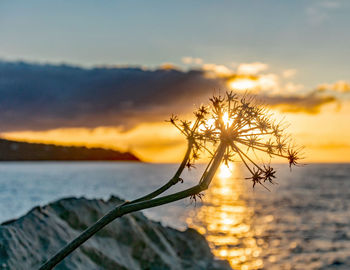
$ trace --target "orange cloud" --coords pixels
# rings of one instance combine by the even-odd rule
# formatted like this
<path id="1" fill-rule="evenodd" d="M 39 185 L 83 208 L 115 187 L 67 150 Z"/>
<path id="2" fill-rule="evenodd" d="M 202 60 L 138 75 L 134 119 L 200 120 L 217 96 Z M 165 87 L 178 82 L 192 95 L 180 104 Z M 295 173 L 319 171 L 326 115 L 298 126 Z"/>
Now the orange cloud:
<path id="1" fill-rule="evenodd" d="M 319 85 L 317 89 L 320 91 L 325 91 L 330 90 L 342 93 L 345 93 L 350 92 L 350 83 L 346 81 L 342 80 L 340 80 L 332 84 L 327 84 L 327 83 Z"/>
<path id="2" fill-rule="evenodd" d="M 178 69 L 174 64 L 170 63 L 163 63 L 160 67 L 160 69 L 167 70 L 174 70 Z"/>
<path id="3" fill-rule="evenodd" d="M 302 112 L 303 113 L 316 114 L 320 112 L 320 110 L 323 105 L 332 103 L 336 101 L 335 97 L 327 95 L 320 95 L 317 90 L 305 95 L 281 95 L 265 96 L 261 96 L 261 98 L 265 104 L 269 106 L 280 110 L 283 112 L 298 113 Z"/>

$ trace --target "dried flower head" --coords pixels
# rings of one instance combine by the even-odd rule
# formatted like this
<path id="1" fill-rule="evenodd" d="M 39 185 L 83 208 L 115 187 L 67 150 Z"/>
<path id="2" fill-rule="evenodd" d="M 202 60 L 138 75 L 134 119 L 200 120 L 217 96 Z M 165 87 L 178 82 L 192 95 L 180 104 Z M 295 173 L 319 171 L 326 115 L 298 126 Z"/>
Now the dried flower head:
<path id="1" fill-rule="evenodd" d="M 172 116 L 170 122 L 176 126 L 194 145 L 194 150 L 192 162 L 187 164 L 189 168 L 197 158 L 199 151 L 208 151 L 214 158 L 216 146 L 220 143 L 225 144 L 226 148 L 223 158 L 223 162 L 227 164 L 230 161 L 241 160 L 252 176 L 246 178 L 252 180 L 253 186 L 268 181 L 272 184 L 275 177 L 275 170 L 269 165 L 260 165 L 253 160 L 250 156 L 250 152 L 260 151 L 267 154 L 269 158 L 274 157 L 279 157 L 287 159 L 290 166 L 297 165 L 300 158 L 300 149 L 291 146 L 290 137 L 285 134 L 285 125 L 281 122 L 277 122 L 273 120 L 271 115 L 266 108 L 257 105 L 254 99 L 247 96 L 240 97 L 236 94 L 232 92 L 227 92 L 225 96 L 213 96 L 208 107 L 201 106 L 194 114 L 197 119 L 192 123 L 183 120 L 178 123 L 177 117 Z"/>

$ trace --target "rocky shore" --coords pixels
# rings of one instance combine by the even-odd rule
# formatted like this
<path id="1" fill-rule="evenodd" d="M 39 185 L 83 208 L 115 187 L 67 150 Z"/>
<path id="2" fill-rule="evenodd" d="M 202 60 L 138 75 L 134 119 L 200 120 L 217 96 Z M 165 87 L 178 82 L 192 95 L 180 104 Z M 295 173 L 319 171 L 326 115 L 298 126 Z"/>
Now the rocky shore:
<path id="1" fill-rule="evenodd" d="M 130 269 L 134 270 L 143 269 L 157 270 L 166 269 L 210 269 L 214 270 L 223 269 L 231 269 L 227 262 L 216 260 L 210 250 L 205 238 L 193 229 L 188 229 L 183 232 L 172 228 L 162 226 L 159 222 L 151 221 L 140 212 L 127 215 L 111 223 L 93 237 L 59 264 L 55 269 Z M 83 198 L 68 198 L 59 200 L 42 207 L 37 207 L 21 218 L 5 222 L 0 225 L 0 270 L 15 269 L 36 269 L 47 259 L 110 209 L 124 201 L 112 196 L 108 201 L 100 200 L 90 200 Z"/>

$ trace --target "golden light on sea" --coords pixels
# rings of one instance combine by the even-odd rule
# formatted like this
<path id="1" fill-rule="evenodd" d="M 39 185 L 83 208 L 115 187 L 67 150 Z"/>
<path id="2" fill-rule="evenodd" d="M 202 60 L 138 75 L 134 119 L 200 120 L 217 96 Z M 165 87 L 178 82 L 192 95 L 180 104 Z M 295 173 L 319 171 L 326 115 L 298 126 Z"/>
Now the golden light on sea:
<path id="1" fill-rule="evenodd" d="M 229 166 L 223 165 L 221 166 L 217 175 L 214 179 L 211 187 L 206 191 L 202 206 L 193 209 L 186 221 L 189 227 L 193 227 L 206 236 L 209 243 L 215 256 L 229 261 L 233 269 L 239 269 L 246 270 L 263 268 L 263 260 L 259 258 L 262 251 L 258 245 L 255 238 L 255 233 L 252 227 L 252 218 L 254 211 L 241 197 L 246 192 L 246 188 L 243 182 L 245 180 L 236 164 L 230 162 Z"/>

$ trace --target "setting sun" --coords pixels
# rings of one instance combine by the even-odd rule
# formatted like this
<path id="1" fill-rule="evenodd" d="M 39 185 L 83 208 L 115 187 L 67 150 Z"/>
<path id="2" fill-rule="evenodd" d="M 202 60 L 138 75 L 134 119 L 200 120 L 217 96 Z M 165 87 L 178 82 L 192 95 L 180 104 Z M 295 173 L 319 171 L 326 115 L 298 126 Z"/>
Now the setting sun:
<path id="1" fill-rule="evenodd" d="M 233 175 L 233 171 L 234 167 L 233 163 L 228 163 L 228 165 L 227 165 L 224 163 L 223 162 L 220 166 L 218 177 L 221 178 L 228 178 L 232 176 Z"/>

